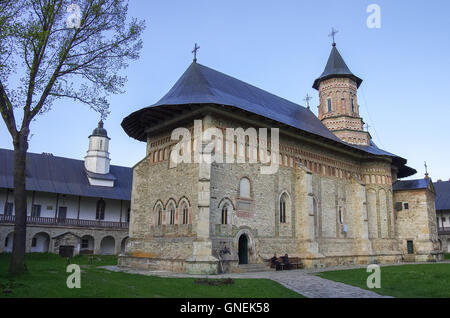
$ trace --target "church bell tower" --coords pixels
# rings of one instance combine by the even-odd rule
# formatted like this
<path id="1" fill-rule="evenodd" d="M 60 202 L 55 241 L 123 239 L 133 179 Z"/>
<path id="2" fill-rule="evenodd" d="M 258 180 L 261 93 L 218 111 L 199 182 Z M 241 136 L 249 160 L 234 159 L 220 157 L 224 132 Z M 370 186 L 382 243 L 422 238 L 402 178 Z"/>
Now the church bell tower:
<path id="1" fill-rule="evenodd" d="M 357 91 L 363 80 L 356 76 L 350 71 L 336 47 L 336 43 L 333 42 L 331 53 L 324 71 L 320 77 L 314 81 L 313 88 L 319 91 L 320 104 L 318 107 L 319 118 L 330 131 L 343 141 L 351 144 L 369 146 L 371 138 L 369 133 L 364 130 L 364 124 L 363 120 L 360 116 L 357 95 Z"/>
<path id="2" fill-rule="evenodd" d="M 88 178 L 91 185 L 99 186 L 114 187 L 114 177 L 110 173 L 109 143 L 110 139 L 106 130 L 103 126 L 103 121 L 101 120 L 98 125 L 98 126 L 89 137 L 89 148 L 85 160 L 85 167 Z"/>

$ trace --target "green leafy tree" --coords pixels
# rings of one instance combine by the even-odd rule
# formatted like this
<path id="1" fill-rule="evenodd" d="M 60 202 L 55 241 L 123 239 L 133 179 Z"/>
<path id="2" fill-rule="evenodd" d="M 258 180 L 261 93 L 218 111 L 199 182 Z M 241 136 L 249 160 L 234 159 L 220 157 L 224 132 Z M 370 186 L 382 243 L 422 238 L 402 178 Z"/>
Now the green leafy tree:
<path id="1" fill-rule="evenodd" d="M 25 256 L 27 208 L 25 176 L 27 150 L 29 145 L 30 123 L 40 115 L 50 110 L 55 101 L 62 98 L 70 98 L 87 105 L 100 113 L 105 117 L 109 114 L 107 95 L 121 93 L 126 79 L 119 73 L 126 67 L 128 61 L 137 59 L 142 46 L 141 36 L 145 27 L 144 22 L 133 19 L 127 20 L 128 1 L 124 0 L 0 0 L 0 110 L 2 118 L 11 136 L 14 149 L 14 199 L 16 215 L 15 222 L 13 250 L 10 267 L 10 273 L 18 273 L 26 270 Z"/>

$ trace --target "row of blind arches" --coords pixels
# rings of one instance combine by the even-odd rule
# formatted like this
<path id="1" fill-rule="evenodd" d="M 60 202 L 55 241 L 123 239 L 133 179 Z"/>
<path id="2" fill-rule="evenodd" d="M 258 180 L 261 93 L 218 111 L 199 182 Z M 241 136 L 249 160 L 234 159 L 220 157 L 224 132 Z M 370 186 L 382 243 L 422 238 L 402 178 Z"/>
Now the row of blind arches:
<path id="1" fill-rule="evenodd" d="M 177 207 L 173 200 L 169 201 L 166 205 L 165 210 L 161 201 L 156 204 L 155 209 L 155 225 L 161 225 L 165 224 L 168 225 L 172 225 L 176 224 L 176 223 L 185 225 L 186 224 L 190 224 L 190 218 L 189 213 L 190 207 L 189 203 L 187 199 L 182 199 L 179 204 L 178 210 L 178 214 L 179 218 L 177 223 Z"/>

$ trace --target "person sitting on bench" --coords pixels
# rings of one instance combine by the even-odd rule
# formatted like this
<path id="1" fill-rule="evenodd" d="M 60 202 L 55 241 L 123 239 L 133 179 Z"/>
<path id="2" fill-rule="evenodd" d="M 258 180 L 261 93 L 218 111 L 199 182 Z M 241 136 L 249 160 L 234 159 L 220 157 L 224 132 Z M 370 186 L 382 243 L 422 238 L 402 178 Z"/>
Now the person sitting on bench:
<path id="1" fill-rule="evenodd" d="M 285 255 L 281 257 L 285 269 L 291 269 L 291 263 L 290 265 L 288 254 L 285 254 Z"/>
<path id="2" fill-rule="evenodd" d="M 281 264 L 278 260 L 277 254 L 275 253 L 273 257 L 271 259 L 271 264 L 275 267 L 277 271 L 281 270 Z"/>

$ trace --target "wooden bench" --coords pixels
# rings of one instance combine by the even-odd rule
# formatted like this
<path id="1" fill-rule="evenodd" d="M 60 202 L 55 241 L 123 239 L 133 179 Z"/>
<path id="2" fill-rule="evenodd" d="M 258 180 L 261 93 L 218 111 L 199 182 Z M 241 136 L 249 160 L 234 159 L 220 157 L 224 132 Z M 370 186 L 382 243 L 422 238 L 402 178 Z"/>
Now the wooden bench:
<path id="1" fill-rule="evenodd" d="M 296 257 L 291 257 L 293 258 L 289 258 L 289 262 L 291 267 L 291 269 L 301 269 L 303 268 L 303 264 L 300 258 Z"/>
<path id="2" fill-rule="evenodd" d="M 303 268 L 303 264 L 300 258 L 296 257 L 288 257 L 289 261 L 290 269 L 301 269 Z M 285 263 L 284 265 L 283 260 L 280 256 L 277 260 L 280 264 L 281 270 L 287 269 Z M 270 268 L 275 268 L 275 264 L 272 263 L 270 259 L 269 261 L 270 265 Z"/>

